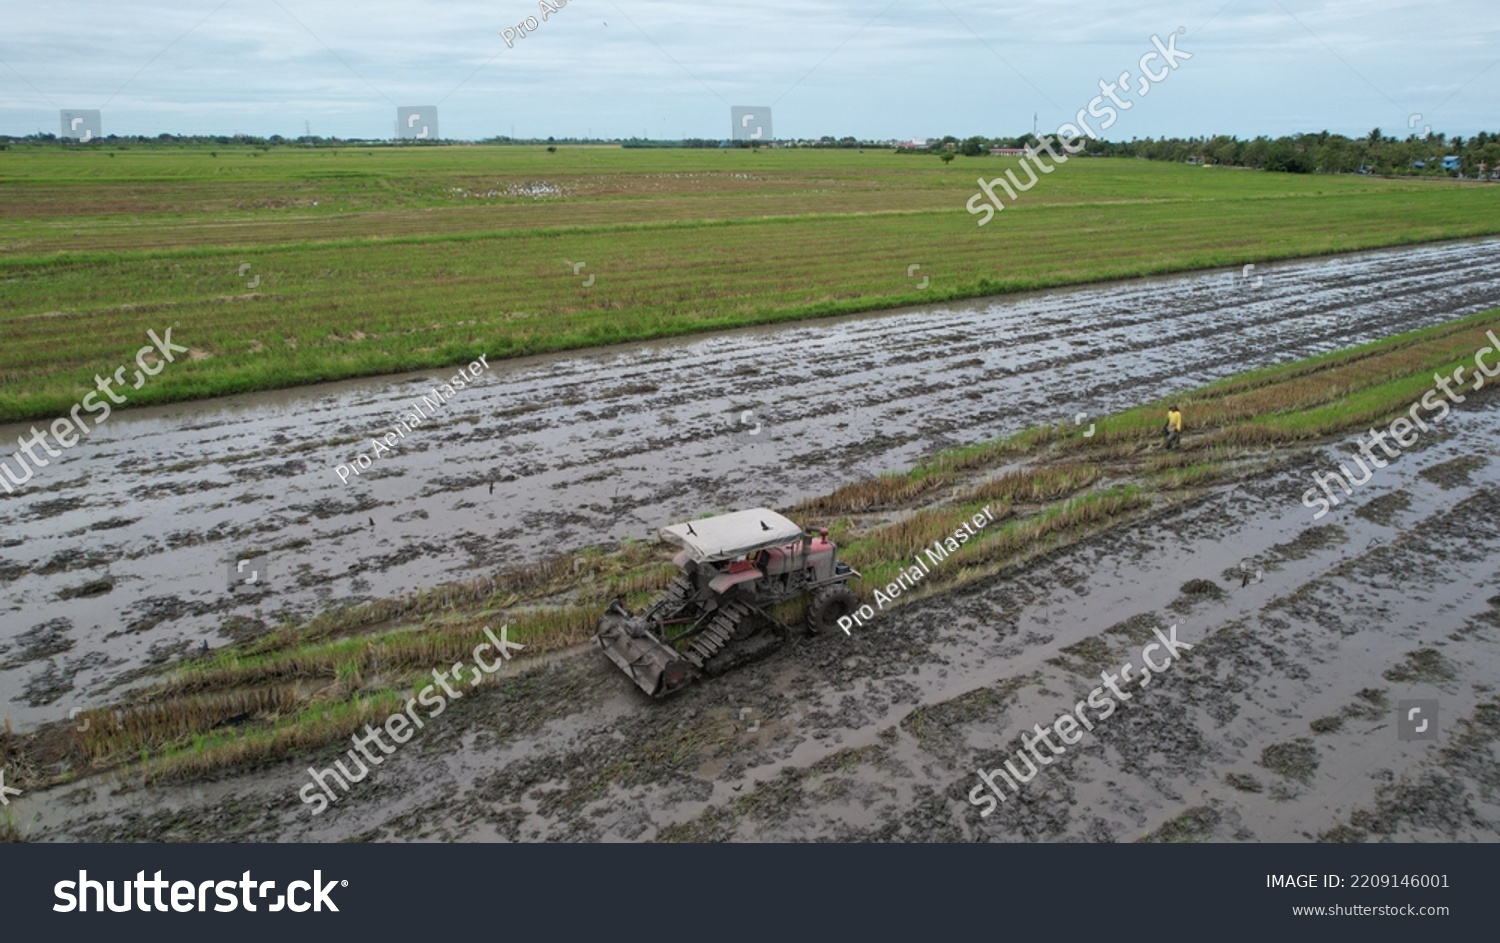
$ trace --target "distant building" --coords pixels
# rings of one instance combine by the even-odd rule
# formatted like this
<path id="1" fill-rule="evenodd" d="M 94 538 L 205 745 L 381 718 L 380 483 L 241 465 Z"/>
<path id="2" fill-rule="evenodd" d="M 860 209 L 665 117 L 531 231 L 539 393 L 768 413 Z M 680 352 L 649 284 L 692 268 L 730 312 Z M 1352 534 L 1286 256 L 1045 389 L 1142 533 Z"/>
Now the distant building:
<path id="1" fill-rule="evenodd" d="M 1448 155 L 1442 158 L 1442 166 L 1445 171 L 1455 171 L 1460 169 L 1461 163 L 1459 156 Z"/>
<path id="2" fill-rule="evenodd" d="M 1024 156 L 1030 152 L 1024 148 L 1006 147 L 993 147 L 989 149 L 990 156 Z"/>

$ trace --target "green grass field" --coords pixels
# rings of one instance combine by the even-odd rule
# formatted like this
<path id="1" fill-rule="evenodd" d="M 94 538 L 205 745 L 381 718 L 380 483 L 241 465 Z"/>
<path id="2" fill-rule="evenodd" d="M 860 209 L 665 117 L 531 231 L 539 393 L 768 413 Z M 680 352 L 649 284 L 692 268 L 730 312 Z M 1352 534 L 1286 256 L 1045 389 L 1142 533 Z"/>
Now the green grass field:
<path id="1" fill-rule="evenodd" d="M 474 146 L 431 148 L 14 148 L 0 153 L 0 314 L 7 342 L 0 352 L 0 421 L 64 414 L 101 375 L 132 361 L 150 329 L 174 327 L 172 340 L 193 350 L 129 396 L 131 406 L 278 387 L 508 356 L 1003 292 L 1500 232 L 1500 187 L 1461 182 L 1288 175 L 1126 160 L 1075 159 L 1050 174 L 982 229 L 964 208 L 979 176 L 996 177 L 1013 159 L 897 156 L 886 151 L 558 149 Z M 925 291 L 906 272 L 913 263 L 931 280 Z"/>

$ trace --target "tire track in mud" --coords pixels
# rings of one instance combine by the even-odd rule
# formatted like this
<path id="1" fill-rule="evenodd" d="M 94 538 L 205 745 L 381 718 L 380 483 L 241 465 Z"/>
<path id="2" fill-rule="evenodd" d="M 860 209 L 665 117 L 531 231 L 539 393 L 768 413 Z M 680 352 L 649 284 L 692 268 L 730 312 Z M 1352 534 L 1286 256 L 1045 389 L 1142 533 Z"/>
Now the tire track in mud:
<path id="1" fill-rule="evenodd" d="M 499 363 L 346 486 L 333 472 L 388 429 L 395 414 L 448 375 L 429 372 L 125 412 L 43 470 L 18 496 L 0 496 L 0 648 L 0 709 L 22 727 L 97 703 L 137 670 L 260 632 L 328 606 L 387 596 L 628 537 L 647 538 L 663 522 L 743 505 L 785 506 L 856 478 L 907 466 L 925 454 L 1083 412 L 1102 423 L 1111 411 L 1253 367 L 1338 348 L 1500 304 L 1500 240 L 1484 240 L 1281 264 L 1240 271 L 1176 276 Z M 257 589 L 228 590 L 233 560 L 255 553 L 265 574 Z M 57 626 L 62 649 L 28 657 L 22 637 L 44 623 Z"/>

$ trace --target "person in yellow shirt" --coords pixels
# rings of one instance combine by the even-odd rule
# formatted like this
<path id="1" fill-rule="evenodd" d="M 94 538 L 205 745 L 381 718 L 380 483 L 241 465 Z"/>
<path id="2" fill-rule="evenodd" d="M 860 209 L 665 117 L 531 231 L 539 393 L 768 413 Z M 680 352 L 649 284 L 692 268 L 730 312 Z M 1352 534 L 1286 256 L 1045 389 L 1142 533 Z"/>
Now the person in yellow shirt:
<path id="1" fill-rule="evenodd" d="M 1165 448 L 1169 450 L 1180 446 L 1182 427 L 1182 415 L 1176 403 L 1168 407 L 1167 420 L 1163 430 L 1165 438 Z"/>

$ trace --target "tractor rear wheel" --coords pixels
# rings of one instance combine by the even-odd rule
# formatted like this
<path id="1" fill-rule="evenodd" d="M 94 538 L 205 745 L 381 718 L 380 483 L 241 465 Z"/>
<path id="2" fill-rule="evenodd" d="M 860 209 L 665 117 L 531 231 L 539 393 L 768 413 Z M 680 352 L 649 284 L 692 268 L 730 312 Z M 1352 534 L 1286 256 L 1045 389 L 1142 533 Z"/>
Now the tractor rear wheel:
<path id="1" fill-rule="evenodd" d="M 808 607 L 807 618 L 808 629 L 815 634 L 838 628 L 838 619 L 851 613 L 857 609 L 859 604 L 856 595 L 843 584 L 831 586 L 826 586 L 816 591 Z"/>

